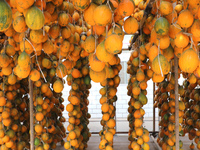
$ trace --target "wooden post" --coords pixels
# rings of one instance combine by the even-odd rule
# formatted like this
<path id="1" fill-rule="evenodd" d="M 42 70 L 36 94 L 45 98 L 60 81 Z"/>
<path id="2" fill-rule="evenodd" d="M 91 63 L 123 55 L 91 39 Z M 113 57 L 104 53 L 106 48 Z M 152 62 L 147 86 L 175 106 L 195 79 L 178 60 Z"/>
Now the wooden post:
<path id="1" fill-rule="evenodd" d="M 30 150 L 34 150 L 34 119 L 33 115 L 34 117 L 33 112 L 33 84 L 30 78 L 29 79 L 29 94 L 30 98 L 29 99 L 29 103 L 30 117 Z"/>
<path id="2" fill-rule="evenodd" d="M 179 148 L 179 106 L 178 91 L 178 59 L 175 55 L 174 57 L 174 65 L 175 81 L 175 129 L 176 145 L 176 150 L 180 149 Z"/>
<path id="3" fill-rule="evenodd" d="M 117 123 L 116 110 L 117 109 L 116 106 L 116 102 L 114 102 L 115 110 L 115 117 L 114 115 L 115 123 L 115 130 L 117 133 Z M 116 137 L 116 134 L 115 135 Z"/>
<path id="4" fill-rule="evenodd" d="M 154 101 L 155 95 L 155 83 L 153 81 L 153 136 L 155 136 L 155 106 L 154 108 L 155 99 Z"/>

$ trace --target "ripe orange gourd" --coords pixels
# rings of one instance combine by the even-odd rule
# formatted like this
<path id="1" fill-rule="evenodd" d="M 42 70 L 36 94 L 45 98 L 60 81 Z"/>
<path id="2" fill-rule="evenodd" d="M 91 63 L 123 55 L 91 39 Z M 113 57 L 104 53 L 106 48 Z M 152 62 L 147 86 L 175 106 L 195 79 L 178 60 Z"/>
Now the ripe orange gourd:
<path id="1" fill-rule="evenodd" d="M 152 70 L 157 74 L 165 75 L 169 73 L 170 69 L 170 64 L 165 57 L 161 54 L 159 54 L 159 55 L 155 57 L 152 63 Z"/>
<path id="2" fill-rule="evenodd" d="M 30 75 L 29 75 L 31 80 L 34 81 L 38 81 L 40 78 L 40 73 L 37 69 L 33 69 L 32 71 L 31 69 Z"/>
<path id="3" fill-rule="evenodd" d="M 21 52 L 25 51 L 27 54 L 31 54 L 34 50 L 33 47 L 29 41 L 25 40 L 26 41 L 21 41 L 20 44 L 20 48 Z"/>
<path id="4" fill-rule="evenodd" d="M 42 121 L 44 119 L 44 115 L 40 112 L 37 112 L 35 116 L 36 120 L 38 121 Z"/>
<path id="5" fill-rule="evenodd" d="M 13 22 L 13 27 L 16 32 L 21 32 L 19 33 L 24 32 L 28 29 L 26 25 L 25 18 L 23 16 L 19 16 L 15 18 Z"/>
<path id="6" fill-rule="evenodd" d="M 33 0 L 26 1 L 20 0 L 16 0 L 16 2 L 17 6 L 18 6 L 23 9 L 26 9 L 33 5 L 35 1 Z"/>
<path id="7" fill-rule="evenodd" d="M 64 0 L 52 0 L 52 2 L 55 6 L 59 7 L 58 6 L 62 5 L 63 1 Z"/>
<path id="8" fill-rule="evenodd" d="M 43 36 L 43 30 L 41 29 L 39 30 L 31 30 L 30 35 L 30 40 L 33 42 L 38 44 L 44 42 L 48 39 L 48 35 L 45 33 Z"/>
<path id="9" fill-rule="evenodd" d="M 191 27 L 191 32 L 194 37 L 198 37 L 199 38 L 200 37 L 199 33 L 200 35 L 200 21 L 199 20 L 195 20 L 192 26 Z"/>
<path id="10" fill-rule="evenodd" d="M 102 42 L 97 46 L 96 51 L 96 55 L 99 60 L 104 62 L 108 62 L 114 57 L 113 54 L 110 53 L 106 50 L 105 45 L 105 41 Z"/>
<path id="11" fill-rule="evenodd" d="M 154 25 L 154 28 L 157 34 L 160 35 L 167 35 L 169 31 L 169 27 L 170 27 L 168 20 L 163 17 L 161 17 L 157 19 Z"/>
<path id="12" fill-rule="evenodd" d="M 0 56 L 0 67 L 7 67 L 9 64 L 9 58 L 5 53 L 1 53 Z"/>
<path id="13" fill-rule="evenodd" d="M 24 51 L 19 55 L 18 60 L 18 65 L 23 68 L 24 67 L 25 68 L 29 66 L 31 62 L 30 56 Z"/>
<path id="14" fill-rule="evenodd" d="M 50 54 L 53 53 L 55 47 L 54 46 L 51 40 L 48 39 L 47 41 L 42 44 L 43 50 L 46 54 Z"/>
<path id="15" fill-rule="evenodd" d="M 111 35 L 113 32 L 114 30 L 114 33 L 115 33 L 121 38 L 122 42 L 124 38 L 124 33 L 122 29 L 123 28 L 118 27 L 120 26 L 115 26 L 115 27 L 113 31 L 113 27 L 109 29 L 107 36 Z"/>
<path id="16" fill-rule="evenodd" d="M 170 39 L 168 35 L 164 35 L 166 36 L 163 36 L 159 38 L 156 39 L 156 45 L 161 47 L 159 48 L 161 49 L 165 49 L 169 47 L 170 43 Z"/>
<path id="17" fill-rule="evenodd" d="M 124 24 L 124 28 L 125 32 L 129 34 L 133 34 L 138 30 L 139 26 L 137 20 L 133 17 L 129 17 L 129 18 L 125 20 Z"/>
<path id="18" fill-rule="evenodd" d="M 178 32 L 180 33 L 176 34 L 174 41 L 175 46 L 179 48 L 184 48 L 188 45 L 189 41 L 189 37 L 185 34 L 182 32 Z"/>
<path id="19" fill-rule="evenodd" d="M 194 71 L 195 71 L 195 70 L 198 66 L 199 61 L 197 53 L 191 48 L 187 50 L 182 53 L 180 58 L 179 61 L 179 65 L 180 69 L 184 72 L 191 73 Z"/>
<path id="20" fill-rule="evenodd" d="M 81 75 L 79 70 L 74 68 L 72 71 L 72 73 L 71 73 L 73 78 L 79 78 L 80 76 Z"/>
<path id="21" fill-rule="evenodd" d="M 17 65 L 14 69 L 14 73 L 20 78 L 27 78 L 31 70 L 30 66 L 26 67 L 22 67 L 19 65 Z"/>
<path id="22" fill-rule="evenodd" d="M 94 71 L 90 68 L 89 72 L 91 80 L 98 83 L 99 82 L 101 82 L 105 80 L 106 78 L 106 72 L 104 68 L 102 71 L 98 72 Z"/>
<path id="23" fill-rule="evenodd" d="M 69 27 L 68 29 L 67 25 L 66 27 L 61 29 L 61 34 L 64 39 L 68 39 L 71 35 L 71 31 Z"/>
<path id="24" fill-rule="evenodd" d="M 100 61 L 97 57 L 96 54 L 90 54 L 89 57 L 89 63 L 92 70 L 98 72 L 102 71 L 105 67 L 105 62 Z"/>
<path id="25" fill-rule="evenodd" d="M 129 16 L 134 12 L 134 5 L 132 1 L 130 0 L 122 0 L 119 4 L 118 8 L 117 8 L 120 15 L 124 17 Z"/>
<path id="26" fill-rule="evenodd" d="M 9 64 L 9 66 L 5 67 L 2 68 L 2 71 L 3 75 L 7 76 L 11 74 L 12 72 L 12 68 Z"/>
<path id="27" fill-rule="evenodd" d="M 37 133 L 41 134 L 43 130 L 43 129 L 42 125 L 38 124 L 36 124 L 34 128 L 36 133 Z"/>
<path id="28" fill-rule="evenodd" d="M 1 22 L 0 27 L 0 32 L 2 32 L 6 30 L 11 26 L 12 20 L 12 12 L 11 8 L 6 1 L 2 0 L 0 2 L 0 11 L 1 9 L 0 18 Z"/>
<path id="29" fill-rule="evenodd" d="M 60 13 L 58 16 L 58 23 L 61 27 L 65 27 L 69 22 L 69 17 L 67 13 L 63 12 L 64 13 Z"/>
<path id="30" fill-rule="evenodd" d="M 151 63 L 158 54 L 159 54 L 158 47 L 155 45 L 151 46 L 151 48 L 149 50 L 149 54 L 148 54 L 150 62 L 151 60 Z"/>
<path id="31" fill-rule="evenodd" d="M 94 3 L 99 5 L 104 3 L 106 1 L 104 0 L 93 0 Z"/>
<path id="32" fill-rule="evenodd" d="M 87 37 L 85 41 L 84 48 L 85 51 L 89 53 L 93 53 L 95 50 L 95 37 L 91 35 Z"/>
<path id="33" fill-rule="evenodd" d="M 192 13 L 187 9 L 183 10 L 182 10 L 179 15 L 178 18 L 178 22 L 177 23 L 183 28 L 188 28 L 193 24 L 194 18 Z"/>
<path id="34" fill-rule="evenodd" d="M 62 78 L 66 76 L 67 74 L 67 70 L 65 66 L 61 63 L 61 65 L 60 63 L 56 69 L 56 73 L 59 78 Z"/>
<path id="35" fill-rule="evenodd" d="M 60 26 L 56 24 L 54 24 L 54 26 L 53 24 L 49 30 L 49 32 L 48 32 L 51 38 L 55 39 L 59 36 L 60 32 Z"/>
<path id="36" fill-rule="evenodd" d="M 62 91 L 64 87 L 63 82 L 59 79 L 57 79 L 53 84 L 53 88 L 56 93 L 58 93 L 62 92 Z"/>
<path id="37" fill-rule="evenodd" d="M 12 45 L 8 44 L 9 45 L 6 45 L 5 51 L 8 56 L 12 56 L 15 55 L 16 51 L 14 47 Z"/>
<path id="38" fill-rule="evenodd" d="M 76 9 L 80 11 L 83 11 L 89 7 L 90 1 L 91 0 L 74 0 L 73 3 Z"/>
<path id="39" fill-rule="evenodd" d="M 106 38 L 105 43 L 105 47 L 106 51 L 112 54 L 117 54 L 121 52 L 122 50 L 122 43 L 121 38 L 116 34 L 114 33 L 110 35 Z"/>
<path id="40" fill-rule="evenodd" d="M 181 31 L 181 27 L 177 24 L 171 24 L 169 30 L 169 37 L 173 39 L 175 38 L 176 34 L 177 34 Z"/>
<path id="41" fill-rule="evenodd" d="M 10 74 L 8 77 L 8 83 L 12 85 L 14 85 L 16 83 L 17 79 L 17 78 L 14 74 Z"/>
<path id="42" fill-rule="evenodd" d="M 28 9 L 25 16 L 25 20 L 27 25 L 30 29 L 37 30 L 41 29 L 44 25 L 44 21 L 45 21 L 44 15 L 40 9 L 35 6 L 33 6 L 29 8 Z"/>
<path id="43" fill-rule="evenodd" d="M 84 19 L 88 24 L 92 26 L 95 25 L 94 18 L 93 20 L 94 16 L 94 11 L 97 6 L 95 3 L 90 3 L 90 5 L 84 12 Z"/>
<path id="44" fill-rule="evenodd" d="M 171 2 L 165 1 L 161 1 L 160 5 L 159 9 L 160 7 L 160 11 L 161 15 L 165 16 L 166 15 L 170 15 L 168 14 L 172 13 L 173 7 Z"/>
<path id="45" fill-rule="evenodd" d="M 100 35 L 104 33 L 105 31 L 105 26 L 95 25 L 93 27 L 93 34 Z"/>
<path id="46" fill-rule="evenodd" d="M 94 9 L 94 11 L 93 18 L 96 25 L 103 26 L 105 26 L 111 23 L 112 21 L 112 15 L 111 11 L 107 5 L 101 5 L 97 7 Z"/>

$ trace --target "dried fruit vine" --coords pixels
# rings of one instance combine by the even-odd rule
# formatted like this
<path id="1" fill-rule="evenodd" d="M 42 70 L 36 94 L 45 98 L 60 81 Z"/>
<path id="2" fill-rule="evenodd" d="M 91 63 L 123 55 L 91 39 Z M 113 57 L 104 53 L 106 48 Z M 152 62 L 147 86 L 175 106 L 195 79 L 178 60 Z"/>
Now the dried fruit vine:
<path id="1" fill-rule="evenodd" d="M 151 79 L 158 84 L 157 98 L 164 96 L 164 100 L 159 99 L 155 105 L 161 108 L 160 116 L 167 120 L 171 116 L 169 133 L 160 132 L 158 140 L 160 145 L 163 149 L 174 148 L 176 142 L 172 140 L 174 133 L 173 107 L 166 111 L 167 107 L 173 105 L 174 74 L 173 69 L 174 63 L 174 55 L 179 58 L 179 73 L 186 77 L 190 85 L 184 84 L 185 92 L 179 86 L 179 94 L 183 98 L 179 99 L 179 115 L 183 128 L 183 135 L 189 131 L 189 139 L 193 139 L 199 150 L 199 132 L 198 89 L 200 74 L 199 48 L 200 34 L 200 15 L 199 1 L 186 0 L 182 2 L 174 0 L 172 2 L 161 0 L 163 1 L 109 0 L 30 0 L 25 2 L 21 0 L 0 0 L 0 35 L 1 50 L 0 59 L 1 75 L 0 97 L 1 101 L 0 108 L 0 149 L 30 149 L 29 127 L 34 125 L 34 146 L 32 141 L 31 146 L 38 150 L 45 149 L 54 149 L 59 141 L 67 149 L 85 149 L 90 135 L 87 125 L 90 117 L 87 107 L 89 103 L 87 99 L 91 85 L 90 80 L 98 82 L 103 86 L 100 91 L 103 116 L 101 123 L 104 129 L 100 132 L 101 138 L 99 149 L 113 149 L 113 136 L 115 132 L 115 108 L 113 104 L 117 99 L 116 92 L 120 82 L 119 73 L 121 69 L 120 60 L 118 56 L 122 51 L 122 43 L 124 36 L 124 31 L 128 34 L 135 34 L 140 35 L 132 48 L 134 49 L 128 62 L 128 72 L 131 76 L 128 86 L 128 93 L 131 97 L 129 104 L 129 118 L 130 124 L 129 139 L 131 143 L 129 149 L 149 149 L 148 142 L 148 131 L 142 127 L 144 111 L 141 107 L 147 103 L 146 93 L 147 81 Z M 67 111 L 69 112 L 68 141 L 64 144 L 63 138 L 66 137 L 66 130 L 63 125 L 65 119 L 62 113 L 64 109 L 62 93 L 65 81 L 64 76 L 71 87 Z M 29 78 L 33 84 L 33 109 L 34 119 L 33 124 L 29 124 L 30 108 L 29 82 Z M 163 86 L 170 86 L 167 91 L 163 90 Z M 149 10 L 149 2 L 153 6 Z M 185 115 L 183 111 L 186 106 Z M 192 91 L 192 95 L 187 93 Z"/>
<path id="2" fill-rule="evenodd" d="M 112 105 L 117 99 L 116 93 L 117 91 L 117 86 L 119 85 L 120 81 L 118 74 L 121 69 L 120 60 L 117 54 L 122 52 L 122 42 L 124 34 L 120 25 L 115 25 L 114 15 L 114 11 L 117 7 L 117 1 L 102 0 L 104 1 L 99 1 L 84 1 L 81 5 L 79 2 L 81 1 L 75 1 L 74 5 L 76 9 L 83 12 L 84 19 L 86 23 L 91 26 L 91 30 L 86 39 L 84 45 L 84 49 L 88 54 L 89 66 L 90 64 L 89 73 L 90 77 L 92 81 L 96 82 L 100 82 L 103 87 L 100 91 L 101 96 L 100 102 L 102 105 L 101 109 L 103 114 L 101 122 L 103 129 L 100 133 L 101 137 L 101 141 L 99 145 L 99 149 L 113 149 L 113 137 L 115 133 L 115 118 L 114 120 L 115 112 L 115 106 Z"/>
<path id="3" fill-rule="evenodd" d="M 177 66 L 179 75 L 188 76 L 187 81 L 194 82 L 197 84 L 200 76 L 199 71 L 199 45 L 198 47 L 199 39 L 199 35 L 197 34 L 199 25 L 199 12 L 198 2 L 190 1 L 188 0 L 183 2 L 175 1 L 171 2 L 165 1 L 154 1 L 152 4 L 152 8 L 147 17 L 136 36 L 131 39 L 135 41 L 138 36 L 139 45 L 136 40 L 130 59 L 128 63 L 130 67 L 127 71 L 131 74 L 133 74 L 135 68 L 137 68 L 141 60 L 146 60 L 147 70 L 146 75 L 158 84 L 158 89 L 156 92 L 156 101 L 155 106 L 161 109 L 159 113 L 162 119 L 160 123 L 161 128 L 158 139 L 158 142 L 162 149 L 175 149 L 177 144 L 180 150 L 183 145 L 182 141 L 176 141 L 175 134 L 175 130 L 180 131 L 180 135 L 185 135 L 185 133 L 189 132 L 189 138 L 194 139 L 198 149 L 199 149 L 199 137 L 195 138 L 195 134 L 198 134 L 198 126 L 190 126 L 190 129 L 183 128 L 189 124 L 183 119 L 188 120 L 192 116 L 188 113 L 188 116 L 184 115 L 185 108 L 190 112 L 192 112 L 193 107 L 189 108 L 184 103 L 186 97 L 188 97 L 188 92 L 184 93 L 182 85 L 178 87 L 179 93 L 182 98 L 178 97 L 178 102 L 179 104 L 178 109 L 175 109 L 175 96 L 179 96 L 175 92 L 175 82 L 174 63 L 174 56 L 179 58 Z M 179 129 L 175 127 L 175 112 L 179 111 Z M 131 95 L 132 83 L 135 79 L 131 77 L 128 87 L 128 94 Z M 131 106 L 132 104 L 130 100 L 129 105 L 129 120 L 133 120 L 133 116 Z M 192 106 L 192 102 L 196 107 L 197 102 L 193 100 L 188 100 Z M 138 140 L 129 147 L 136 146 L 138 150 Z M 137 7 L 141 10 L 145 8 L 138 4 Z M 194 111 L 195 114 L 197 121 L 199 117 Z M 131 134 L 129 140 L 133 141 Z M 176 2 L 176 5 L 173 6 L 172 2 Z M 191 149 L 195 147 L 191 144 Z M 133 16 L 138 20 L 139 20 L 135 15 Z M 167 123 L 169 127 L 165 127 Z M 187 16 L 189 20 L 185 19 Z M 133 46 L 131 42 L 131 48 Z M 139 69 L 137 73 L 139 73 Z"/>
<path id="4" fill-rule="evenodd" d="M 64 144 L 63 138 L 66 137 L 66 130 L 63 123 L 66 121 L 62 113 L 64 109 L 62 93 L 64 86 L 64 77 L 71 73 L 72 66 L 79 62 L 80 55 L 85 55 L 85 54 L 80 47 L 75 46 L 81 40 L 80 35 L 82 32 L 87 30 L 87 27 L 82 25 L 81 15 L 75 10 L 73 4 L 70 2 L 61 0 L 57 1 L 31 0 L 26 2 L 19 0 L 1 0 L 0 3 L 1 11 L 0 20 L 6 20 L 0 25 L 1 39 L 1 52 L 0 57 L 1 61 L 0 65 L 1 69 L 1 124 L 0 131 L 1 129 L 0 149 L 33 149 L 40 150 L 55 149 L 58 143 Z M 30 112 L 30 97 L 29 92 L 33 87 L 33 112 Z M 82 134 L 84 135 L 84 143 L 88 140 L 87 136 L 88 132 L 87 126 L 83 126 Z M 85 108 L 88 104 L 86 91 L 83 96 L 84 98 L 81 103 Z M 34 134 L 30 134 L 34 139 L 34 143 L 30 141 L 29 134 L 30 126 L 33 126 Z M 86 110 L 82 110 L 86 125 L 88 122 L 87 118 L 89 117 Z M 32 125 L 29 122 L 29 117 L 31 113 L 33 113 L 34 120 Z M 29 87 L 29 79 L 33 83 L 32 87 Z"/>

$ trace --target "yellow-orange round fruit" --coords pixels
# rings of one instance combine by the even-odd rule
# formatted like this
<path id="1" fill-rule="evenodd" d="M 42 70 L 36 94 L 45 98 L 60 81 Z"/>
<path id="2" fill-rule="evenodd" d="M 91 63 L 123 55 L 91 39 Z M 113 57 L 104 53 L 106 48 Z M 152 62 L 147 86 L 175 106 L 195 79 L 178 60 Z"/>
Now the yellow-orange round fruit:
<path id="1" fill-rule="evenodd" d="M 179 48 L 184 48 L 188 45 L 189 41 L 189 37 L 182 32 L 178 32 L 180 33 L 176 34 L 174 41 L 175 46 Z"/>
<path id="2" fill-rule="evenodd" d="M 24 67 L 22 68 L 21 66 L 17 65 L 14 69 L 14 71 L 19 78 L 27 78 L 30 72 L 31 68 L 30 66 L 29 66 L 25 68 Z"/>
<path id="3" fill-rule="evenodd" d="M 102 71 L 105 67 L 105 62 L 100 61 L 97 57 L 96 54 L 90 54 L 89 57 L 89 62 L 91 69 L 97 72 L 98 72 Z"/>
<path id="4" fill-rule="evenodd" d="M 91 0 L 74 0 L 73 3 L 76 9 L 80 11 L 83 11 L 89 7 L 90 1 Z"/>
<path id="5" fill-rule="evenodd" d="M 59 79 L 57 79 L 53 84 L 53 88 L 56 93 L 58 93 L 62 92 L 62 91 L 64 87 L 63 82 Z"/>
<path id="6" fill-rule="evenodd" d="M 118 8 L 117 8 L 120 15 L 124 17 L 129 16 L 134 12 L 134 5 L 133 1 L 129 0 L 124 0 L 120 2 Z"/>
<path id="7" fill-rule="evenodd" d="M 47 41 L 45 40 L 45 41 L 43 40 L 49 38 L 48 37 L 46 33 L 45 34 L 43 37 L 43 30 L 41 29 L 39 30 L 31 30 L 30 35 L 30 37 L 31 41 L 37 44 L 41 43 Z"/>
<path id="8" fill-rule="evenodd" d="M 139 26 L 137 20 L 133 17 L 129 17 L 129 18 L 125 20 L 124 24 L 124 28 L 125 32 L 129 34 L 133 34 L 136 33 L 137 29 L 138 31 Z"/>
<path id="9" fill-rule="evenodd" d="M 92 35 L 91 35 L 87 37 L 85 41 L 84 48 L 85 51 L 89 53 L 93 53 L 95 50 L 95 37 Z"/>
<path id="10" fill-rule="evenodd" d="M 0 13 L 1 11 L 0 16 L 0 21 L 1 19 L 0 28 L 0 32 L 6 31 L 10 26 L 12 22 L 12 12 L 11 8 L 6 1 L 2 0 L 0 2 Z"/>
<path id="11" fill-rule="evenodd" d="M 18 7 L 20 7 L 20 8 L 25 10 L 26 9 L 33 5 L 35 1 L 33 0 L 24 0 L 26 1 L 22 0 L 17 0 L 15 1 Z"/>
<path id="12" fill-rule="evenodd" d="M 191 48 L 187 50 L 182 53 L 180 58 L 179 61 L 179 65 L 180 69 L 184 72 L 191 73 L 193 73 L 198 66 L 199 60 L 197 53 Z"/>
<path id="13" fill-rule="evenodd" d="M 63 12 L 64 13 L 60 13 L 58 17 L 58 24 L 63 27 L 67 26 L 67 25 L 69 22 L 69 17 L 67 13 Z"/>
<path id="14" fill-rule="evenodd" d="M 44 117 L 44 116 L 41 112 L 37 112 L 35 116 L 36 120 L 38 121 L 42 121 Z"/>
<path id="15" fill-rule="evenodd" d="M 173 9 L 172 3 L 167 1 L 161 1 L 160 5 L 159 9 L 160 7 L 160 11 L 161 15 L 165 15 L 164 16 L 168 15 L 172 13 Z"/>
<path id="16" fill-rule="evenodd" d="M 29 8 L 26 13 L 25 18 L 26 23 L 29 28 L 33 30 L 37 30 L 41 29 L 44 25 L 45 18 L 44 15 L 40 9 L 35 6 L 33 6 Z"/>
<path id="17" fill-rule="evenodd" d="M 107 51 L 106 52 L 105 45 L 105 41 L 102 42 L 97 46 L 96 51 L 96 55 L 99 60 L 104 62 L 108 62 L 114 57 L 113 54 L 112 54 Z"/>
<path id="18" fill-rule="evenodd" d="M 197 21 L 196 19 L 191 27 L 191 32 L 194 37 L 198 37 L 199 39 L 200 35 L 200 23 L 199 18 Z"/>
<path id="19" fill-rule="evenodd" d="M 167 19 L 163 17 L 161 17 L 157 19 L 154 25 L 155 33 L 156 31 L 157 35 L 162 35 L 160 36 L 167 35 L 168 34 L 170 25 Z"/>
<path id="20" fill-rule="evenodd" d="M 178 17 L 178 22 L 177 23 L 183 28 L 189 28 L 193 23 L 194 19 L 193 14 L 189 11 L 191 10 L 185 9 L 181 11 Z"/>
<path id="21" fill-rule="evenodd" d="M 30 66 L 30 64 L 31 60 L 29 55 L 24 51 L 19 55 L 18 60 L 18 65 L 23 68 L 28 68 L 26 67 Z"/>
<path id="22" fill-rule="evenodd" d="M 101 82 L 105 80 L 106 78 L 106 72 L 104 68 L 103 70 L 99 72 L 93 71 L 90 67 L 89 73 L 91 80 L 98 83 L 99 82 Z"/>
<path id="23" fill-rule="evenodd" d="M 15 18 L 13 22 L 13 27 L 15 31 L 21 33 L 21 32 L 25 32 L 27 29 L 26 23 L 25 22 L 25 18 L 23 16 L 19 16 Z"/>
<path id="24" fill-rule="evenodd" d="M 158 39 L 157 37 L 156 41 L 156 45 L 161 47 L 159 48 L 161 49 L 165 49 L 169 47 L 170 43 L 170 39 L 168 35 L 164 35 L 166 36 L 162 36 L 162 37 Z"/>
<path id="25" fill-rule="evenodd" d="M 155 57 L 152 63 L 152 70 L 157 74 L 165 75 L 169 73 L 170 69 L 170 64 L 166 58 L 161 54 L 159 54 L 159 55 Z"/>
<path id="26" fill-rule="evenodd" d="M 31 80 L 34 81 L 38 81 L 40 78 L 40 73 L 37 69 L 33 69 L 32 71 L 31 69 L 30 75 L 29 75 Z"/>
<path id="27" fill-rule="evenodd" d="M 94 11 L 93 18 L 96 25 L 103 26 L 105 26 L 111 23 L 112 21 L 112 13 L 108 6 L 106 5 L 101 5 L 97 7 L 94 9 Z"/>
<path id="28" fill-rule="evenodd" d="M 84 11 L 84 19 L 88 24 L 92 26 L 95 25 L 94 18 L 93 20 L 94 16 L 93 18 L 94 14 L 94 11 L 97 6 L 95 3 L 91 3 L 89 7 Z"/>
<path id="29" fill-rule="evenodd" d="M 121 52 L 122 50 L 122 43 L 121 38 L 116 34 L 114 33 L 112 34 L 106 38 L 105 43 L 105 47 L 106 51 L 112 54 L 117 54 Z"/>
<path id="30" fill-rule="evenodd" d="M 42 125 L 40 124 L 36 124 L 34 128 L 36 133 L 42 133 L 43 129 Z"/>

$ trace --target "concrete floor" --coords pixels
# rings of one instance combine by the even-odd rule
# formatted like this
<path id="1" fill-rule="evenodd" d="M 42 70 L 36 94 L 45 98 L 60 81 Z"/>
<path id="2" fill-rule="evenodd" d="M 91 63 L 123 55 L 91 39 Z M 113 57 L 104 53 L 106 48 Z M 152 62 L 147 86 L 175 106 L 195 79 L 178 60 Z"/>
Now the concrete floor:
<path id="1" fill-rule="evenodd" d="M 129 144 L 128 137 L 129 136 L 122 134 L 118 135 L 115 135 L 114 140 L 114 150 L 129 150 L 128 147 Z M 87 150 L 99 150 L 98 145 L 99 147 L 100 139 L 99 135 L 95 134 L 93 134 L 90 139 L 88 143 L 88 147 Z M 189 146 L 191 142 L 191 141 L 187 139 L 189 138 L 186 136 L 184 137 L 180 137 L 180 138 L 183 142 L 184 143 L 183 148 L 185 150 L 190 150 L 189 147 Z M 153 141 L 151 137 L 150 140 L 148 143 L 150 146 L 150 150 L 159 150 L 156 146 L 156 145 Z M 55 150 L 66 150 L 61 146 L 57 146 L 57 149 Z M 198 148 L 194 149 L 197 150 L 197 149 Z"/>
<path id="2" fill-rule="evenodd" d="M 126 134 L 119 134 L 114 136 L 114 150 L 128 150 L 129 141 L 128 140 L 128 135 Z M 97 134 L 92 134 L 88 143 L 88 147 L 87 150 L 99 150 L 98 145 L 99 147 L 100 140 L 100 136 Z M 116 131 L 119 132 L 127 132 L 129 129 L 129 124 L 127 120 L 123 118 L 118 118 L 116 123 L 117 127 Z M 98 133 L 101 129 L 102 131 L 102 127 L 100 124 L 100 119 L 91 119 L 89 124 L 88 126 L 90 130 L 90 132 L 96 132 Z M 149 130 L 150 131 L 154 130 L 153 129 L 153 125 L 152 118 L 146 118 L 145 117 L 143 126 Z M 189 141 L 187 134 L 185 137 L 180 137 L 180 138 L 183 142 L 183 149 L 186 150 L 190 150 L 189 147 L 189 146 L 191 143 L 190 139 Z M 148 143 L 150 146 L 150 150 L 159 150 L 156 145 L 153 141 L 151 137 L 150 140 Z M 158 126 L 158 120 L 156 117 L 156 121 L 155 126 L 156 124 L 155 130 L 158 131 L 159 131 Z M 66 150 L 61 146 L 57 146 L 57 149 L 55 150 Z M 65 126 L 67 129 L 68 123 L 66 121 Z M 197 150 L 196 148 L 195 150 Z"/>

